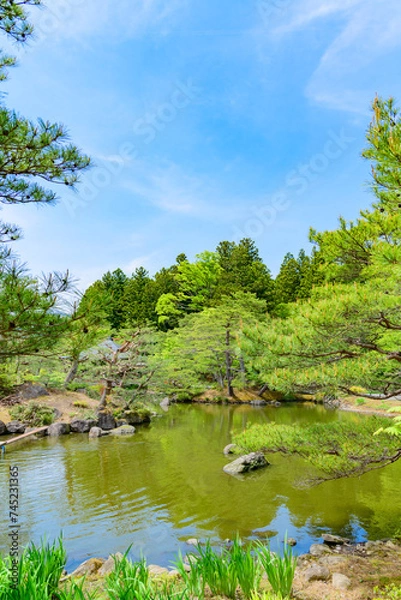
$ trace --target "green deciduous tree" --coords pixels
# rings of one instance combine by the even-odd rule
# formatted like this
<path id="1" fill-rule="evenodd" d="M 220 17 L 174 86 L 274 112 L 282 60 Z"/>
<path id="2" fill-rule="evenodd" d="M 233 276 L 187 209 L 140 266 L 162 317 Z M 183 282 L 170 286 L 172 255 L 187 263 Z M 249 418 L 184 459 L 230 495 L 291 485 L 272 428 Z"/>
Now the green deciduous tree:
<path id="1" fill-rule="evenodd" d="M 251 323 L 255 326 L 258 320 L 263 320 L 266 310 L 266 303 L 249 293 L 237 292 L 231 297 L 225 296 L 218 306 L 206 308 L 201 312 L 187 316 L 176 330 L 167 333 L 153 359 L 160 367 L 158 374 L 159 381 L 166 386 L 166 390 L 183 389 L 193 394 L 202 391 L 208 386 L 216 385 L 230 397 L 234 396 L 234 385 L 244 386 L 247 380 L 247 367 L 244 360 L 241 345 L 242 331 Z"/>

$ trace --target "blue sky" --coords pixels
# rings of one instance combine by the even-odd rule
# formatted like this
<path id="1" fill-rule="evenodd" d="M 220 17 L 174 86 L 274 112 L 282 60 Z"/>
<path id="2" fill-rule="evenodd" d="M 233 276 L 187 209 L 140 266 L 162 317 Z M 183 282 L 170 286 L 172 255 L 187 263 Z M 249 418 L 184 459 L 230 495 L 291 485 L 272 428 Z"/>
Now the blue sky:
<path id="1" fill-rule="evenodd" d="M 396 0 L 220 0 L 58 0 L 49 0 L 47 9 L 32 9 L 37 38 L 18 51 L 19 65 L 1 88 L 7 92 L 6 103 L 27 117 L 64 122 L 74 142 L 93 157 L 96 167 L 84 176 L 76 194 L 60 187 L 60 202 L 54 207 L 15 206 L 3 208 L 2 218 L 20 223 L 25 237 L 14 247 L 35 273 L 70 269 L 84 288 L 107 271 L 120 267 L 129 274 L 141 264 L 152 274 L 163 266 L 169 266 L 182 251 L 190 258 L 206 249 L 213 250 L 220 240 L 253 237 L 267 266 L 276 274 L 285 252 L 308 248 L 308 229 L 334 229 L 339 214 L 351 219 L 372 200 L 368 188 L 369 166 L 360 156 L 370 116 L 370 104 L 376 93 L 401 99 L 401 3 Z"/>

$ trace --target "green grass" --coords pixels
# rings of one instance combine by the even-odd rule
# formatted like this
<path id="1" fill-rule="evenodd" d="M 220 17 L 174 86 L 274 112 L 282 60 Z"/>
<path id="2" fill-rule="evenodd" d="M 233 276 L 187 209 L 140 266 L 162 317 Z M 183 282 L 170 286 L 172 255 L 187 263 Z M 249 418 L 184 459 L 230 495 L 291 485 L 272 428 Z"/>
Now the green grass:
<path id="1" fill-rule="evenodd" d="M 209 542 L 197 546 L 197 551 L 188 555 L 189 566 L 185 565 L 181 554 L 175 565 L 181 576 L 179 580 L 168 578 L 151 578 L 145 558 L 133 563 L 127 557 L 130 548 L 121 559 L 115 558 L 114 570 L 105 577 L 101 591 L 87 591 L 84 578 L 78 583 L 74 581 L 59 583 L 66 563 L 66 554 L 61 538 L 51 545 L 43 542 L 38 546 L 31 544 L 22 554 L 19 560 L 16 587 L 12 579 L 12 570 L 11 557 L 0 558 L 0 600 L 194 600 L 203 600 L 207 596 L 224 597 L 228 599 L 257 600 L 275 600 L 289 597 L 296 561 L 292 556 L 291 550 L 285 545 L 283 558 L 272 553 L 260 543 L 252 543 L 245 547 L 237 536 L 231 547 L 214 550 Z M 263 569 L 267 574 L 274 593 L 264 592 L 258 596 Z"/>
<path id="2" fill-rule="evenodd" d="M 287 544 L 285 539 L 283 555 L 282 557 L 275 553 L 271 552 L 270 548 L 265 546 L 261 543 L 257 543 L 257 551 L 259 559 L 266 573 L 269 582 L 275 594 L 282 598 L 290 598 L 297 560 L 293 555 L 292 550 Z"/>

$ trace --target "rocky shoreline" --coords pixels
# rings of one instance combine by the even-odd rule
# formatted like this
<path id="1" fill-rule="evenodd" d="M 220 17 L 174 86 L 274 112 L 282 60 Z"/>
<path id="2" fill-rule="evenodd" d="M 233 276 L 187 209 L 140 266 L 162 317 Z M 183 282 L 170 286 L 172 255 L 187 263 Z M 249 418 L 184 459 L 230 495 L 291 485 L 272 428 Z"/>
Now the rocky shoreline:
<path id="1" fill-rule="evenodd" d="M 348 540 L 327 534 L 323 536 L 322 543 L 312 545 L 309 552 L 299 556 L 293 586 L 293 597 L 298 600 L 370 600 L 387 597 L 378 594 L 392 581 L 400 582 L 401 562 L 401 546 L 399 540 L 386 540 L 352 543 Z M 101 590 L 103 579 L 114 569 L 115 561 L 122 558 L 122 554 L 117 553 L 106 558 L 91 558 L 85 561 L 72 572 L 64 574 L 63 581 L 79 579 L 85 577 L 87 588 Z M 180 577 L 177 569 L 151 564 L 147 567 L 151 577 L 176 580 Z M 186 544 L 193 547 L 200 543 L 195 539 L 189 539 Z"/>

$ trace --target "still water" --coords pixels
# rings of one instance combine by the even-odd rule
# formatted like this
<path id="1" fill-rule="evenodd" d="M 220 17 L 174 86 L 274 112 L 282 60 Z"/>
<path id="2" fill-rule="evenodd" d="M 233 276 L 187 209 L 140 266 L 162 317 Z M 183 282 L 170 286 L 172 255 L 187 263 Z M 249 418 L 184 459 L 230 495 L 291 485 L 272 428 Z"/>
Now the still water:
<path id="1" fill-rule="evenodd" d="M 222 468 L 227 461 L 221 450 L 231 441 L 231 431 L 241 431 L 247 424 L 274 420 L 281 423 L 302 422 L 329 422 L 340 418 L 358 422 L 360 415 L 325 410 L 321 407 L 296 405 L 273 408 L 244 406 L 178 405 L 148 426 L 140 428 L 134 437 L 120 439 L 113 437 L 89 440 L 87 435 L 74 435 L 11 446 L 0 463 L 0 552 L 8 552 L 8 466 L 18 466 L 20 477 L 20 539 L 22 545 L 45 536 L 52 541 L 62 531 L 69 558 L 67 568 L 71 569 L 90 556 L 104 557 L 118 551 L 123 552 L 132 544 L 131 557 L 136 560 L 142 554 L 152 563 L 168 566 L 180 550 L 184 553 L 188 548 L 184 541 L 189 538 L 210 538 L 217 541 L 232 537 L 238 531 L 242 538 L 269 537 L 273 549 L 280 544 L 285 533 L 297 539 L 296 551 L 304 552 L 326 531 L 360 540 L 390 537 L 401 525 L 401 462 L 357 478 L 328 482 L 314 488 L 300 488 L 294 484 L 307 475 L 307 465 L 299 459 L 274 455 L 270 457 L 271 466 L 240 479 L 224 474 Z"/>

